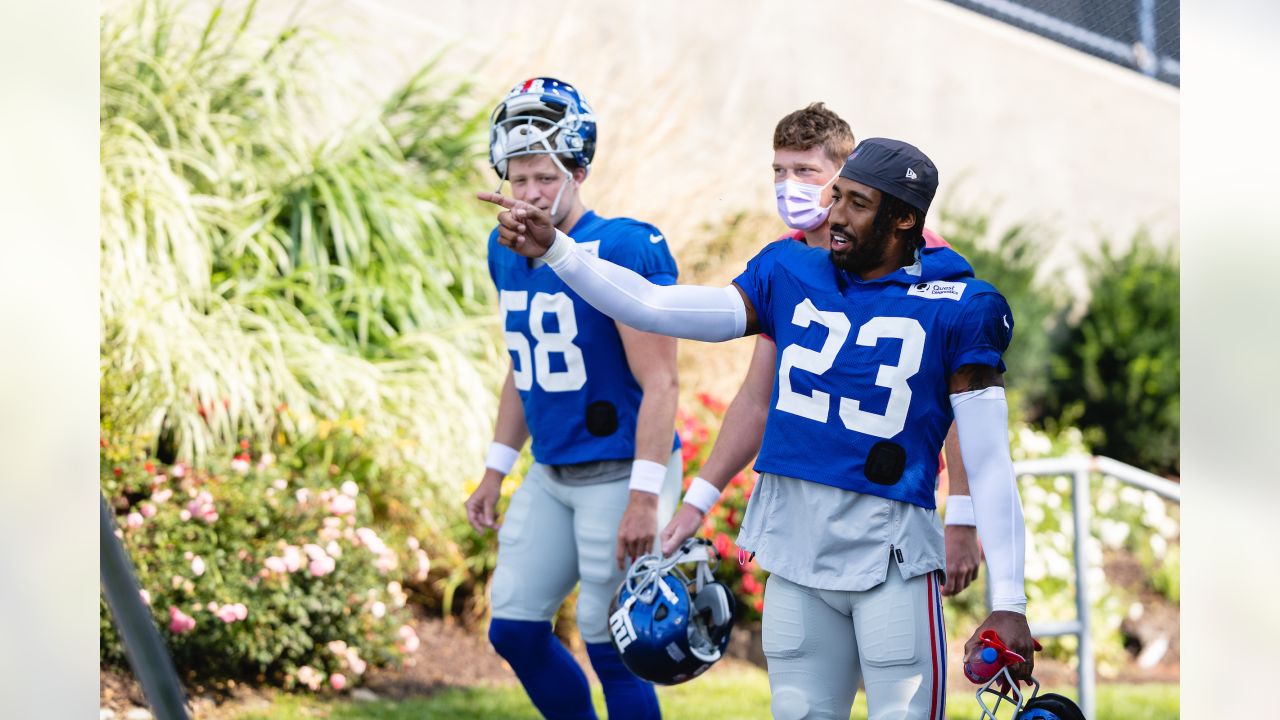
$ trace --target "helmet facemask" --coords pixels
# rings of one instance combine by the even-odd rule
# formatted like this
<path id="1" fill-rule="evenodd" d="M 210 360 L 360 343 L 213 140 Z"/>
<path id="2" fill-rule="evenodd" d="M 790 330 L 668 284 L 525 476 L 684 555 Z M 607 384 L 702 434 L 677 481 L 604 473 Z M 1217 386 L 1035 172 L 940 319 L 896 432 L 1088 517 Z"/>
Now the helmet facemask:
<path id="1" fill-rule="evenodd" d="M 583 119 L 566 103 L 535 94 L 523 94 L 510 97 L 495 108 L 490 123 L 490 161 L 499 176 L 498 193 L 507 179 L 510 159 L 517 157 L 548 155 L 565 178 L 550 208 L 551 217 L 555 218 L 565 191 L 574 175 L 564 164 L 562 157 L 574 158 L 574 153 L 583 151 L 583 143 L 579 132 Z"/>

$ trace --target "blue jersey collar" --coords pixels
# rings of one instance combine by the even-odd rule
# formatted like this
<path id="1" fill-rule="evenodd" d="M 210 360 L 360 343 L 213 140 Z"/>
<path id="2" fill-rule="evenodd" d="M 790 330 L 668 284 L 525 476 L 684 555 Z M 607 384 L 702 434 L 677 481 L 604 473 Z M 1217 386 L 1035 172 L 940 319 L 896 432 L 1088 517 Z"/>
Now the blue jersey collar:
<path id="1" fill-rule="evenodd" d="M 915 264 L 902 267 L 882 277 L 871 280 L 863 280 L 855 275 L 832 265 L 840 285 L 846 287 L 853 285 L 867 285 L 875 283 L 887 283 L 908 285 L 939 280 L 950 280 L 975 276 L 972 267 L 960 254 L 949 248 L 943 247 L 930 247 L 917 252 Z"/>

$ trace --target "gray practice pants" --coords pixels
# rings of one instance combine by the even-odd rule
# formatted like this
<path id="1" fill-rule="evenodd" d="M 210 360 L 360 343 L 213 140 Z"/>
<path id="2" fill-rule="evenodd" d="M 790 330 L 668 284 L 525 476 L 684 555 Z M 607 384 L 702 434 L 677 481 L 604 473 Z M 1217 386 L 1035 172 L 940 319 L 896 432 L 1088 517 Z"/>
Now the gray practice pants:
<path id="1" fill-rule="evenodd" d="M 520 487 L 514 493 L 498 534 L 499 548 L 492 588 L 492 617 L 511 620 L 550 621 L 576 583 L 582 582 L 577 602 L 577 622 L 582 639 L 590 644 L 609 642 L 608 607 L 626 572 L 617 568 L 615 552 L 619 525 L 630 497 L 627 479 L 588 485 L 569 485 L 553 479 L 545 466 L 535 463 Z M 682 468 L 680 453 L 673 453 L 668 464 L 666 481 L 659 499 L 655 544 L 656 553 L 657 535 L 671 518 L 680 495 Z"/>
<path id="2" fill-rule="evenodd" d="M 772 574 L 766 584 L 762 636 L 771 688 L 773 717 L 778 720 L 847 719 L 860 681 L 865 684 L 870 720 L 942 720 L 945 710 L 945 644 L 937 572 L 904 580 L 896 566 L 890 566 L 886 581 L 874 588 L 860 592 L 819 590 L 794 583 Z"/>

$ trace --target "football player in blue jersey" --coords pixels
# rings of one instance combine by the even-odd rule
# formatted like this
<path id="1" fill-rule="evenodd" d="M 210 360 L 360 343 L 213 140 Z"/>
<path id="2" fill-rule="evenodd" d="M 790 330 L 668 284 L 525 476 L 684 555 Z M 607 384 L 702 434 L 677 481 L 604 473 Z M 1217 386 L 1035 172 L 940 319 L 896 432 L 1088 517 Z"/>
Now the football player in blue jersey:
<path id="1" fill-rule="evenodd" d="M 477 530 L 499 528 L 495 510 L 502 482 L 529 437 L 535 462 L 511 500 L 498 533 L 499 550 L 491 590 L 492 619 L 488 638 L 516 673 L 537 709 L 548 719 L 595 718 L 586 676 L 552 632 L 551 620 L 574 585 L 579 584 L 576 619 L 592 665 L 602 684 L 610 719 L 648 719 L 661 717 L 653 686 L 629 673 L 610 642 L 607 615 L 612 596 L 624 577 L 625 560 L 655 551 L 657 529 L 670 517 L 680 494 L 681 466 L 674 420 L 678 399 L 675 339 L 622 326 L 587 304 L 540 260 L 529 260 L 499 244 L 497 229 L 489 236 L 489 270 L 499 293 L 503 330 L 513 360 L 502 389 L 495 433 L 482 482 L 465 504 L 470 521 Z M 574 87 L 553 78 L 534 78 L 516 86 L 496 108 L 491 121 L 491 163 L 516 196 L 581 242 L 582 251 L 629 269 L 652 284 L 669 285 L 676 282 L 677 267 L 662 233 L 652 225 L 625 218 L 604 218 L 585 208 L 579 193 L 594 155 L 597 128 L 592 110 Z"/>
<path id="2" fill-rule="evenodd" d="M 943 718 L 945 713 L 946 644 L 936 575 L 944 567 L 943 540 L 933 500 L 938 448 L 954 418 L 990 575 L 994 609 L 966 643 L 966 657 L 974 653 L 980 632 L 991 628 L 1027 661 L 1011 669 L 1020 680 L 1030 677 L 1033 660 L 1023 581 L 1025 530 L 1009 449 L 1002 355 L 1012 338 L 1013 318 L 1007 302 L 992 285 L 974 278 L 967 261 L 948 248 L 924 248 L 923 224 L 937 187 L 937 168 L 918 148 L 898 140 L 865 139 L 845 161 L 832 192 L 830 252 L 785 239 L 765 247 L 729 287 L 657 286 L 631 271 L 585 253 L 538 208 L 499 195 L 481 192 L 481 199 L 501 205 L 499 241 L 528 257 L 540 257 L 581 296 L 611 317 L 644 331 L 717 342 L 763 331 L 775 339 L 778 351 L 777 377 L 758 462 L 761 479 L 750 501 L 739 542 L 768 572 L 763 629 L 775 718 L 847 718 L 859 681 L 866 687 L 870 718 Z"/>
<path id="3" fill-rule="evenodd" d="M 778 212 L 784 223 L 794 231 L 782 237 L 824 249 L 829 248 L 832 186 L 845 159 L 854 149 L 855 140 L 849 124 L 819 101 L 788 114 L 776 124 L 773 139 L 773 170 Z M 777 353 L 772 337 L 758 335 L 750 364 L 741 388 L 729 405 L 717 441 L 673 518 L 661 534 L 663 553 L 669 555 L 701 527 L 705 513 L 709 511 L 734 475 L 744 469 L 759 451 L 775 381 Z M 955 594 L 967 587 L 977 575 L 981 559 L 973 517 L 972 504 L 954 430 L 950 431 L 944 444 L 949 478 L 944 537 L 946 568 L 943 596 Z M 925 247 L 950 247 L 942 238 L 925 227 L 923 234 Z"/>

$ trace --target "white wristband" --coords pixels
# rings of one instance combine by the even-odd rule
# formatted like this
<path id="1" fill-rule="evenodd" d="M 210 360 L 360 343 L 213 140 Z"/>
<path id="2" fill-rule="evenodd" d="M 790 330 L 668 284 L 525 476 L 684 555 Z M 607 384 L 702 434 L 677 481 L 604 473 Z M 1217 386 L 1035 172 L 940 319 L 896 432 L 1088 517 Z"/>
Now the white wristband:
<path id="1" fill-rule="evenodd" d="M 665 465 L 652 461 L 637 459 L 633 461 L 629 484 L 629 489 L 659 495 L 666 479 L 667 469 Z"/>
<path id="2" fill-rule="evenodd" d="M 694 479 L 685 493 L 683 498 L 683 502 L 700 510 L 705 514 L 712 508 L 719 499 L 722 491 L 700 476 Z"/>
<path id="3" fill-rule="evenodd" d="M 946 502 L 945 525 L 976 526 L 976 522 L 972 498 L 967 495 L 950 495 Z"/>
<path id="4" fill-rule="evenodd" d="M 519 450 L 494 441 L 489 447 L 484 467 L 500 472 L 503 476 L 509 474 L 520 454 Z"/>

